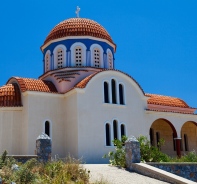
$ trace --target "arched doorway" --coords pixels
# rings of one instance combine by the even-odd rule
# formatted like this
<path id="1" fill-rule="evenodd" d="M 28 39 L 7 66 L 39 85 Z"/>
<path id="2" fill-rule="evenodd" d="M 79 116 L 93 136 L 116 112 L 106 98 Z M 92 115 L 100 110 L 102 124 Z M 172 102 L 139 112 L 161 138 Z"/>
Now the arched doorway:
<path id="1" fill-rule="evenodd" d="M 197 150 L 197 123 L 192 121 L 188 121 L 184 123 L 181 129 L 181 139 L 182 137 L 181 145 L 181 149 L 183 153 L 186 153 L 190 151 L 195 150 L 197 151 L 196 148 Z"/>
<path id="2" fill-rule="evenodd" d="M 154 146 L 158 146 L 158 143 L 160 139 L 164 139 L 165 140 L 165 144 L 161 147 L 161 151 L 164 153 L 165 153 L 170 156 L 175 156 L 177 155 L 176 142 L 175 138 L 177 138 L 177 133 L 174 127 L 171 122 L 165 119 L 156 119 L 152 124 L 150 128 L 149 134 L 150 136 L 150 143 Z"/>

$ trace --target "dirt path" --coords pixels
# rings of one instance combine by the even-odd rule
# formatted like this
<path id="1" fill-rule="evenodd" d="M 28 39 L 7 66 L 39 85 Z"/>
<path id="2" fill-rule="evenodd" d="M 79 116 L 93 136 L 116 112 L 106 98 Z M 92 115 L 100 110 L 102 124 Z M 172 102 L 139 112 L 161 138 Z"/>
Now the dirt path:
<path id="1" fill-rule="evenodd" d="M 107 164 L 85 164 L 83 165 L 85 169 L 90 170 L 90 180 L 91 182 L 100 181 L 101 179 L 105 181 L 108 181 L 109 184 L 166 184 L 166 182 L 161 181 L 148 177 L 138 174 L 134 172 L 130 172 L 125 170 L 126 169 L 120 169 L 116 167 L 111 166 Z"/>

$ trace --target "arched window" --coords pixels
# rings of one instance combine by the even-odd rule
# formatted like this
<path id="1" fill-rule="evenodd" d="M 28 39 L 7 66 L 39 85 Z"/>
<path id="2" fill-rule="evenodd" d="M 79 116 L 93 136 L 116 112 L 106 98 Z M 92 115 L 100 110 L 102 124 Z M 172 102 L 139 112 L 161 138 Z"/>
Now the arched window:
<path id="1" fill-rule="evenodd" d="M 112 66 L 113 62 L 112 55 L 111 53 L 108 53 L 108 68 L 110 69 L 114 68 Z"/>
<path id="2" fill-rule="evenodd" d="M 114 79 L 111 80 L 112 94 L 112 103 L 115 104 L 117 103 L 116 96 L 116 83 Z"/>
<path id="3" fill-rule="evenodd" d="M 90 54 L 91 57 L 89 58 L 90 60 L 91 67 L 103 68 L 104 67 L 103 58 L 104 50 L 103 52 L 103 47 L 100 46 L 102 45 L 96 44 L 92 44 L 90 47 L 90 52 L 91 56 Z"/>
<path id="4" fill-rule="evenodd" d="M 45 57 L 45 70 L 46 72 L 50 70 L 50 54 L 48 52 Z"/>
<path id="5" fill-rule="evenodd" d="M 123 124 L 121 124 L 121 129 L 120 127 L 121 131 L 121 139 L 123 135 L 124 137 L 126 135 L 125 130 L 125 125 Z"/>
<path id="6" fill-rule="evenodd" d="M 66 66 L 66 55 L 67 47 L 66 49 L 65 45 L 61 44 L 59 45 L 58 45 L 54 48 L 53 52 L 54 60 L 53 64 L 51 68 L 54 69 L 58 69 L 62 68 Z"/>
<path id="7" fill-rule="evenodd" d="M 118 139 L 118 124 L 116 120 L 114 120 L 113 123 L 113 130 L 114 136 L 114 140 L 117 139 Z"/>
<path id="8" fill-rule="evenodd" d="M 75 65 L 78 66 L 82 66 L 82 48 L 80 47 L 76 47 L 75 50 Z"/>
<path id="9" fill-rule="evenodd" d="M 123 105 L 124 103 L 124 89 L 122 84 L 119 84 L 119 96 L 120 104 Z"/>
<path id="10" fill-rule="evenodd" d="M 109 87 L 107 82 L 104 82 L 104 101 L 105 103 L 109 103 Z"/>
<path id="11" fill-rule="evenodd" d="M 49 121 L 46 121 L 45 124 L 45 134 L 47 134 L 50 138 L 50 125 Z"/>
<path id="12" fill-rule="evenodd" d="M 99 69 L 100 65 L 100 50 L 97 48 L 95 48 L 94 51 L 94 58 L 93 56 L 94 60 L 94 67 L 98 67 Z"/>
<path id="13" fill-rule="evenodd" d="M 110 146 L 111 145 L 110 132 L 110 125 L 108 123 L 105 125 L 106 139 L 106 146 Z"/>
<path id="14" fill-rule="evenodd" d="M 63 50 L 61 48 L 57 50 L 57 68 L 62 68 L 63 66 L 63 58 L 64 58 L 63 54 Z"/>

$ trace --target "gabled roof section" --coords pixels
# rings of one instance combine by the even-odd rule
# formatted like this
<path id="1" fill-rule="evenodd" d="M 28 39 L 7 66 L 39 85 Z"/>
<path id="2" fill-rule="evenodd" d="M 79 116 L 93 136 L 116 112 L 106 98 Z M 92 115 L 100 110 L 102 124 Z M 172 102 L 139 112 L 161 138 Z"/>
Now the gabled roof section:
<path id="1" fill-rule="evenodd" d="M 20 90 L 18 84 L 8 84 L 6 85 L 5 85 L 1 87 L 0 88 L 0 107 L 17 107 L 22 106 L 21 99 L 21 95 Z"/>
<path id="2" fill-rule="evenodd" d="M 147 94 L 149 93 L 145 94 L 146 96 L 151 97 L 148 100 L 148 104 L 162 105 L 166 106 L 179 107 L 185 108 L 189 108 L 189 107 L 186 102 L 185 103 L 182 99 L 173 97 L 160 95 L 154 94 Z"/>
<path id="3" fill-rule="evenodd" d="M 96 74 L 100 73 L 100 71 L 95 73 L 94 73 L 88 76 L 81 81 L 76 85 L 74 86 L 77 88 L 85 88 L 88 83 Z"/>
<path id="4" fill-rule="evenodd" d="M 24 78 L 17 77 L 13 77 L 8 80 L 7 84 L 12 83 L 12 84 L 16 81 L 18 84 L 20 88 L 21 92 L 30 91 L 46 92 L 51 93 L 58 93 L 58 92 L 55 86 L 51 81 L 47 81 L 38 79 Z"/>
<path id="5" fill-rule="evenodd" d="M 144 91 L 137 81 L 129 75 L 128 74 L 123 72 L 119 70 L 109 69 L 102 69 L 102 70 L 90 75 L 91 76 L 88 76 L 81 81 L 77 84 L 76 83 L 75 88 L 85 88 L 89 81 L 96 75 L 101 72 L 108 71 L 114 71 L 119 72 L 127 76 L 133 80 L 141 90 L 144 95 L 145 95 Z"/>

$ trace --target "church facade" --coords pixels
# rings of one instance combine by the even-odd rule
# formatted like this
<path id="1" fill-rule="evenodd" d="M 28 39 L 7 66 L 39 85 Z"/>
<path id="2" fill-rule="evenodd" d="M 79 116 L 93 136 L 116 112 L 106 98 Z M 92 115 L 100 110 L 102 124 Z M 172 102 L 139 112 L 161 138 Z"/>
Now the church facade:
<path id="1" fill-rule="evenodd" d="M 65 157 L 69 154 L 77 158 L 83 158 L 86 163 L 103 163 L 107 161 L 101 158 L 106 153 L 114 149 L 112 140 L 119 139 L 124 135 L 128 136 L 133 135 L 137 137 L 141 135 L 147 136 L 150 140 L 152 145 L 156 145 L 162 137 L 165 141 L 165 145 L 160 149 L 165 153 L 171 156 L 179 155 L 197 149 L 197 115 L 194 113 L 196 109 L 191 107 L 185 102 L 178 98 L 154 94 L 145 93 L 142 88 L 132 77 L 125 73 L 114 68 L 114 57 L 116 50 L 116 45 L 107 31 L 99 24 L 92 20 L 84 18 L 71 18 L 61 22 L 55 26 L 46 38 L 41 48 L 43 55 L 43 73 L 38 79 L 34 79 L 18 77 L 11 77 L 4 86 L 0 87 L 0 152 L 7 150 L 10 155 L 31 155 L 35 154 L 36 142 L 36 138 L 43 132 L 49 135 L 52 141 L 52 156 L 57 154 L 61 157 Z"/>

